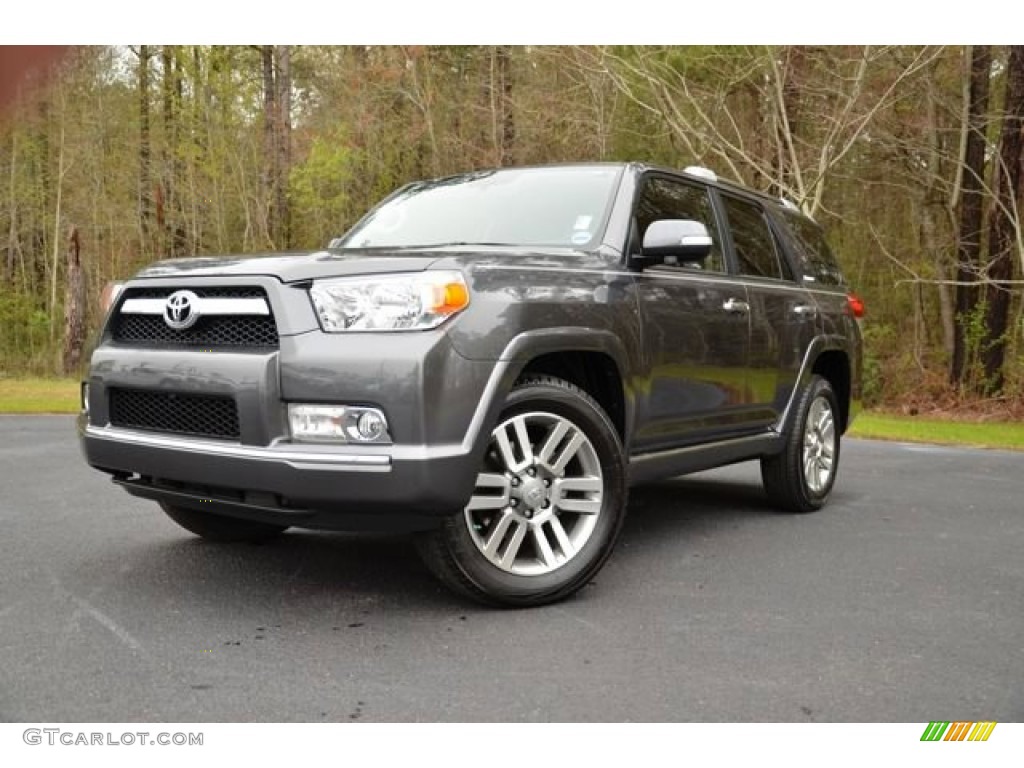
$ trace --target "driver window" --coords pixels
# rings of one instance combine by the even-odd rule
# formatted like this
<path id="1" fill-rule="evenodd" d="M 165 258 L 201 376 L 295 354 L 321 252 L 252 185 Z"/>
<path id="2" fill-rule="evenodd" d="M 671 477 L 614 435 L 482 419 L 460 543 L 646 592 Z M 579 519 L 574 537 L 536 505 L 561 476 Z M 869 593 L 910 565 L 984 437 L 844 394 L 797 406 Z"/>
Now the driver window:
<path id="1" fill-rule="evenodd" d="M 708 190 L 700 186 L 674 181 L 660 177 L 648 177 L 644 183 L 634 214 L 630 247 L 631 252 L 638 252 L 648 227 L 653 221 L 663 219 L 690 219 L 703 223 L 711 236 L 713 242 L 710 254 L 701 262 L 687 263 L 682 267 L 707 272 L 725 272 L 719 235 Z"/>

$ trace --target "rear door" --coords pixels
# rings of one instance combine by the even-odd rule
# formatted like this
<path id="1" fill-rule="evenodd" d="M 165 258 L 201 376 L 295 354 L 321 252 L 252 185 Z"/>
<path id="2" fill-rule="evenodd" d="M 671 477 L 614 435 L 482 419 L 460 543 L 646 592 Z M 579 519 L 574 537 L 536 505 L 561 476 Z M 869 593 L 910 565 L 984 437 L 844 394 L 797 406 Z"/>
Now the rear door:
<path id="1" fill-rule="evenodd" d="M 738 277 L 746 287 L 750 312 L 750 341 L 747 386 L 754 423 L 763 428 L 777 422 L 797 381 L 805 352 L 817 333 L 818 307 L 808 292 L 797 283 L 765 209 L 759 200 L 720 191 L 720 199 L 728 223 L 729 241 Z"/>

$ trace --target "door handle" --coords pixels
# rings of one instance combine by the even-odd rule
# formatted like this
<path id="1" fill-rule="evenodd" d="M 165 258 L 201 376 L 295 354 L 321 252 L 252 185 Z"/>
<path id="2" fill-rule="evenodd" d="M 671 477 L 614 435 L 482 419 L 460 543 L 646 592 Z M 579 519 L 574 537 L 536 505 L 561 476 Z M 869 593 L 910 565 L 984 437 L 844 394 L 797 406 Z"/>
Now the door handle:
<path id="1" fill-rule="evenodd" d="M 792 307 L 792 312 L 800 318 L 812 318 L 817 316 L 818 310 L 816 305 L 800 304 Z"/>
<path id="2" fill-rule="evenodd" d="M 750 306 L 748 302 L 733 298 L 729 298 L 723 303 L 722 308 L 727 312 L 737 314 L 749 314 L 750 310 Z"/>

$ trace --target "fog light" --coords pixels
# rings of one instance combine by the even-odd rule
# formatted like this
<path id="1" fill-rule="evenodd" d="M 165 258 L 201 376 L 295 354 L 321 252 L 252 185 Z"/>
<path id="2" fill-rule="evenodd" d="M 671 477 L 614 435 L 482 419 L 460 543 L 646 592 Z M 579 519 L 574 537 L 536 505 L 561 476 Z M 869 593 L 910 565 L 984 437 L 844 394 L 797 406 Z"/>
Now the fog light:
<path id="1" fill-rule="evenodd" d="M 358 417 L 357 424 L 357 430 L 361 439 L 367 441 L 377 441 L 386 431 L 386 425 L 382 415 L 378 411 L 367 410 Z"/>
<path id="2" fill-rule="evenodd" d="M 288 409 L 290 426 L 293 439 L 299 441 L 322 442 L 386 444 L 391 442 L 385 417 L 379 409 L 359 406 L 334 406 L 303 404 L 289 404 Z"/>

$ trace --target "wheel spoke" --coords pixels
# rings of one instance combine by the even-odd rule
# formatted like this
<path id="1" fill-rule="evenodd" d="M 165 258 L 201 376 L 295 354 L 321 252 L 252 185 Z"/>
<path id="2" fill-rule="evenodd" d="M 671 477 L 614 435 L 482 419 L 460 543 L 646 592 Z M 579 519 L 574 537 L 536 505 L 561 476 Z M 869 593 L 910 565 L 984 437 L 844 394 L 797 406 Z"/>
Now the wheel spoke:
<path id="1" fill-rule="evenodd" d="M 829 408 L 822 404 L 819 409 L 821 411 L 816 419 L 815 427 L 819 433 L 823 433 L 827 425 L 831 424 L 831 412 Z"/>
<path id="2" fill-rule="evenodd" d="M 495 523 L 494 527 L 483 548 L 483 553 L 493 561 L 497 559 L 497 553 L 500 546 L 505 537 L 510 526 L 515 521 L 515 516 L 510 510 L 506 510 L 500 519 Z"/>
<path id="3" fill-rule="evenodd" d="M 533 461 L 533 452 L 524 417 L 519 416 L 497 429 L 494 436 L 504 464 L 506 469 L 512 472 L 519 472 Z M 510 425 L 513 433 L 510 437 L 509 430 Z"/>
<path id="4" fill-rule="evenodd" d="M 814 491 L 818 491 L 817 460 L 812 456 L 805 456 L 804 463 L 804 475 L 809 487 Z"/>
<path id="5" fill-rule="evenodd" d="M 518 465 L 518 461 L 516 457 L 506 429 L 503 427 L 496 431 L 494 437 L 505 469 L 515 472 Z"/>
<path id="6" fill-rule="evenodd" d="M 514 419 L 513 423 L 520 454 L 522 457 L 522 466 L 531 463 L 533 459 L 533 447 L 526 427 L 526 423 L 523 415 Z"/>
<path id="7" fill-rule="evenodd" d="M 565 560 L 571 559 L 576 553 L 576 549 L 570 540 L 560 520 L 556 517 L 552 517 L 549 522 L 549 525 L 561 550 Z"/>
<path id="8" fill-rule="evenodd" d="M 563 498 L 554 503 L 556 507 L 560 512 L 570 512 L 588 515 L 595 515 L 599 513 L 601 509 L 602 503 L 601 499 L 575 498 L 567 499 Z"/>
<path id="9" fill-rule="evenodd" d="M 603 482 L 601 478 L 593 476 L 582 476 L 580 477 L 563 478 L 555 481 L 554 485 L 554 489 L 560 496 L 567 493 L 578 492 L 582 493 L 593 492 L 601 492 L 603 489 Z"/>
<path id="10" fill-rule="evenodd" d="M 505 475 L 494 473 L 480 473 L 477 478 L 476 489 L 474 493 L 466 507 L 468 511 L 495 509 L 501 509 L 509 504 L 510 486 L 509 480 Z M 502 493 L 498 495 L 477 492 L 486 489 L 501 489 Z"/>
<path id="11" fill-rule="evenodd" d="M 509 479 L 505 474 L 482 472 L 478 474 L 475 488 L 509 488 Z"/>
<path id="12" fill-rule="evenodd" d="M 830 417 L 827 421 L 821 432 L 821 436 L 822 442 L 829 446 L 833 446 L 835 439 L 835 427 L 834 422 Z"/>
<path id="13" fill-rule="evenodd" d="M 532 531 L 533 537 L 539 554 L 544 565 L 549 568 L 553 568 L 558 564 L 553 551 L 547 538 L 540 526 L 533 526 Z"/>
<path id="14" fill-rule="evenodd" d="M 508 500 L 506 496 L 500 496 L 474 495 L 466 506 L 466 510 L 473 511 L 501 509 L 508 505 Z"/>
<path id="15" fill-rule="evenodd" d="M 565 436 L 570 430 L 570 425 L 563 421 L 559 421 L 551 430 L 547 436 L 541 449 L 537 455 L 538 461 L 543 464 L 548 465 L 552 455 Z"/>
<path id="16" fill-rule="evenodd" d="M 527 524 L 520 520 L 514 522 L 515 528 L 512 534 L 510 541 L 500 559 L 499 564 L 505 566 L 511 566 L 515 561 L 517 555 L 525 538 L 528 528 Z"/>
<path id="17" fill-rule="evenodd" d="M 586 439 L 582 432 L 576 430 L 566 444 L 555 461 L 549 465 L 551 469 L 556 475 L 564 472 L 566 466 L 573 458 L 584 443 Z"/>

